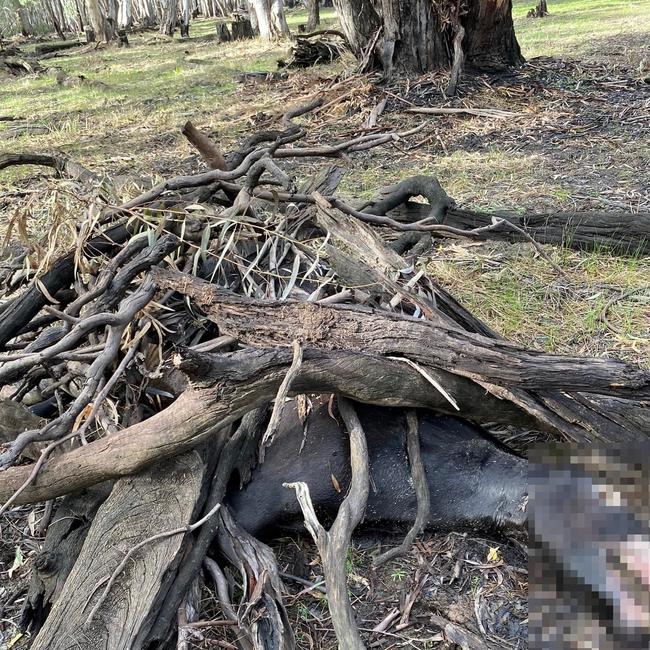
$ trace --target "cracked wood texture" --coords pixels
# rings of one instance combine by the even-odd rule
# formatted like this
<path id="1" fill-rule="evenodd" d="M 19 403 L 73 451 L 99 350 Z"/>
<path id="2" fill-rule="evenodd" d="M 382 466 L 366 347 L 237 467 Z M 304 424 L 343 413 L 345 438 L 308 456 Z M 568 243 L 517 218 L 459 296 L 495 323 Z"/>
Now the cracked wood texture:
<path id="1" fill-rule="evenodd" d="M 292 361 L 291 348 L 266 350 L 249 349 L 227 354 L 201 354 L 184 351 L 179 363 L 181 369 L 202 385 L 185 391 L 169 407 L 140 423 L 48 460 L 33 483 L 26 488 L 16 500 L 16 504 L 37 502 L 72 492 L 105 480 L 135 473 L 151 464 L 192 448 L 205 440 L 220 434 L 219 430 L 274 397 Z M 309 392 L 342 394 L 362 402 L 388 406 L 409 406 L 429 408 L 442 412 L 458 414 L 446 400 L 426 379 L 404 363 L 364 354 L 341 351 L 330 352 L 305 348 L 303 352 L 303 363 L 290 391 L 291 395 Z M 526 428 L 534 428 L 535 420 L 514 404 L 492 397 L 481 387 L 461 377 L 427 368 L 429 374 L 454 395 L 463 416 L 478 423 L 489 421 L 513 424 Z M 22 465 L 4 470 L 0 475 L 0 502 L 6 501 L 27 480 L 33 465 Z"/>
<path id="2" fill-rule="evenodd" d="M 147 544 L 134 555 L 114 584 L 90 625 L 84 626 L 89 613 L 103 591 L 107 578 L 115 569 L 132 546 L 155 534 L 190 524 L 202 487 L 205 467 L 197 452 L 191 452 L 160 464 L 135 477 L 122 479 L 116 483 L 109 497 L 100 507 L 93 521 L 79 556 L 50 614 L 32 646 L 32 650 L 136 650 L 140 648 L 155 614 L 169 586 L 169 580 L 181 559 L 185 535 L 179 534 Z"/>
<path id="3" fill-rule="evenodd" d="M 332 307 L 304 301 L 264 301 L 233 294 L 208 283 L 178 272 L 154 268 L 152 273 L 159 287 L 173 289 L 191 297 L 220 328 L 220 333 L 230 335 L 248 345 L 267 346 L 287 346 L 297 339 L 304 344 L 331 350 L 354 350 L 386 356 L 405 357 L 414 362 L 432 366 L 474 380 L 506 387 L 542 391 L 556 390 L 594 393 L 632 399 L 650 399 L 650 371 L 617 360 L 554 355 L 521 347 L 517 345 L 410 317 L 366 308 L 347 306 Z"/>
<path id="4" fill-rule="evenodd" d="M 561 245 L 571 249 L 592 251 L 605 250 L 624 256 L 650 256 L 650 212 L 596 211 L 544 213 L 519 215 L 512 213 L 488 213 L 452 208 L 445 213 L 444 225 L 467 230 L 488 226 L 492 223 L 492 218 L 501 216 L 524 230 L 538 243 Z M 413 222 L 426 218 L 430 213 L 429 205 L 408 201 L 392 211 L 391 216 L 400 221 Z M 505 226 L 481 234 L 482 239 L 499 240 L 511 242 L 526 242 L 526 238 L 521 233 Z"/>

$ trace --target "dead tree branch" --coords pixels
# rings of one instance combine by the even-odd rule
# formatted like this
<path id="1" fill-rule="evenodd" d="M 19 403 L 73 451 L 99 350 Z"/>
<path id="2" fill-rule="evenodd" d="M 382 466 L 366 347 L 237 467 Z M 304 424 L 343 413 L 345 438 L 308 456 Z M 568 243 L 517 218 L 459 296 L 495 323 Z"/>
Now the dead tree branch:
<path id="1" fill-rule="evenodd" d="M 374 559 L 374 565 L 379 566 L 408 552 L 417 536 L 421 532 L 428 521 L 430 509 L 430 495 L 425 470 L 421 456 L 417 414 L 410 410 L 407 414 L 407 449 L 413 486 L 417 500 L 417 515 L 413 525 L 400 545 L 387 551 Z"/>
<path id="2" fill-rule="evenodd" d="M 285 487 L 295 489 L 305 520 L 305 524 L 317 545 L 321 558 L 328 595 L 328 604 L 335 633 L 340 647 L 352 650 L 365 650 L 365 645 L 361 639 L 347 591 L 347 582 L 345 560 L 353 531 L 363 518 L 368 497 L 369 483 L 368 451 L 364 432 L 351 403 L 344 399 L 339 399 L 339 410 L 349 432 L 352 475 L 349 491 L 342 503 L 336 518 L 329 531 L 325 530 L 318 520 L 311 501 L 308 486 L 304 483 L 284 483 Z"/>

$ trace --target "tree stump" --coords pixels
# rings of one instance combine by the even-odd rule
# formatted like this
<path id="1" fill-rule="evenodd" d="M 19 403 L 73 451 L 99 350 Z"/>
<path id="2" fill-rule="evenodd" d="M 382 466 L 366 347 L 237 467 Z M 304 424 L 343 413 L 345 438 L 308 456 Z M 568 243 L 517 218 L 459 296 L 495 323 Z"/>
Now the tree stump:
<path id="1" fill-rule="evenodd" d="M 546 0 L 540 0 L 535 8 L 530 9 L 526 17 L 539 18 L 544 17 L 549 14 Z"/>
<path id="2" fill-rule="evenodd" d="M 237 19 L 231 22 L 231 26 L 232 40 L 239 40 L 252 39 L 255 35 L 250 18 L 246 17 L 238 17 Z"/>
<path id="3" fill-rule="evenodd" d="M 96 38 L 94 30 L 90 27 L 86 27 L 84 31 L 85 33 L 86 43 L 91 43 L 96 41 Z"/>
<path id="4" fill-rule="evenodd" d="M 216 22 L 217 42 L 221 43 L 228 42 L 233 40 L 230 32 L 226 24 L 222 22 Z"/>
<path id="5" fill-rule="evenodd" d="M 117 31 L 118 43 L 118 47 L 129 47 L 129 43 L 126 30 L 122 29 L 121 29 Z"/>

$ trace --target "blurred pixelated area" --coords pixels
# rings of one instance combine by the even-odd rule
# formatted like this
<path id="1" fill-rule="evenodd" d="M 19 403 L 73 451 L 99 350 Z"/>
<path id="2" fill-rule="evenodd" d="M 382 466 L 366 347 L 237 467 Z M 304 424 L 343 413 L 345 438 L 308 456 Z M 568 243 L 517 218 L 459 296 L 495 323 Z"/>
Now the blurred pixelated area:
<path id="1" fill-rule="evenodd" d="M 573 448 L 551 445 L 536 448 L 531 452 L 529 474 L 530 580 L 529 649 L 536 650 L 582 649 L 587 650 L 648 650 L 650 646 L 650 444 L 616 448 Z"/>

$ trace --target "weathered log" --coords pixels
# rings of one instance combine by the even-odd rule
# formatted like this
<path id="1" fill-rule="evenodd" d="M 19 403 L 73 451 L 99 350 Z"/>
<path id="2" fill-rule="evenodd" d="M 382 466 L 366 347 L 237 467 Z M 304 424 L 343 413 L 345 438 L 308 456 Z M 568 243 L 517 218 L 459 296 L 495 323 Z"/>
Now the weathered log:
<path id="1" fill-rule="evenodd" d="M 596 211 L 547 213 L 518 215 L 513 213 L 488 213 L 452 208 L 446 212 L 444 219 L 445 225 L 467 230 L 491 225 L 493 217 L 502 217 L 526 231 L 537 242 L 543 244 L 554 244 L 578 250 L 607 250 L 618 255 L 631 256 L 645 256 L 650 254 L 650 212 L 612 212 Z M 401 221 L 416 222 L 429 216 L 427 206 L 420 203 L 408 202 L 395 210 L 395 218 Z M 526 241 L 525 236 L 513 229 L 506 226 L 483 233 L 479 238 L 515 242 Z"/>
<path id="2" fill-rule="evenodd" d="M 40 65 L 36 59 L 19 56 L 2 56 L 0 59 L 0 70 L 5 71 L 14 76 L 20 76 L 28 74 L 37 74 L 45 71 L 45 69 Z"/>
<path id="3" fill-rule="evenodd" d="M 30 581 L 29 590 L 21 614 L 21 628 L 28 629 L 34 635 L 39 632 L 60 594 L 71 571 L 80 554 L 83 544 L 99 506 L 106 500 L 112 488 L 110 483 L 106 482 L 75 494 L 66 496 L 61 502 L 49 527 L 43 545 L 35 559 Z"/>
<path id="4" fill-rule="evenodd" d="M 636 257 L 650 255 L 650 213 L 644 212 L 638 213 L 589 211 L 587 212 L 565 212 L 523 215 L 503 214 L 504 218 L 528 232 L 538 243 L 561 245 L 572 249 L 593 251 L 608 250 L 620 255 Z M 493 217 L 498 215 L 451 209 L 444 223 L 464 228 L 477 228 L 490 223 Z M 506 227 L 491 232 L 485 236 L 491 239 L 501 239 L 507 241 L 525 241 L 525 238 L 514 230 Z"/>
<path id="5" fill-rule="evenodd" d="M 0 170 L 15 165 L 26 165 L 30 164 L 50 167 L 56 170 L 59 174 L 64 175 L 74 180 L 85 182 L 98 182 L 102 179 L 81 165 L 67 158 L 38 154 L 15 154 L 9 153 L 0 156 Z"/>
<path id="6" fill-rule="evenodd" d="M 214 384 L 214 388 L 194 388 L 181 394 L 173 404 L 147 420 L 50 460 L 44 465 L 35 481 L 17 497 L 15 504 L 36 502 L 63 495 L 109 479 L 138 472 L 155 462 L 189 450 L 255 408 L 273 399 L 292 361 L 291 349 L 248 350 L 222 355 L 213 355 L 185 351 L 178 361 L 180 368 L 194 379 Z M 342 351 L 324 351 L 305 348 L 300 372 L 292 385 L 290 393 L 340 393 L 362 402 L 393 406 L 418 406 L 461 415 L 478 423 L 487 422 L 515 423 L 521 427 L 534 428 L 536 421 L 512 403 L 491 397 L 482 387 L 461 377 L 423 367 L 426 373 L 453 395 L 460 411 L 456 410 L 428 379 L 404 363 L 367 354 Z M 34 466 L 29 465 L 9 468 L 1 473 L 0 502 L 6 501 L 26 482 Z"/>
<path id="7" fill-rule="evenodd" d="M 36 46 L 34 51 L 36 56 L 41 56 L 46 54 L 70 49 L 81 46 L 83 43 L 80 41 L 64 41 L 62 42 L 44 43 Z"/>
<path id="8" fill-rule="evenodd" d="M 324 349 L 362 350 L 384 356 L 401 356 L 414 362 L 433 366 L 473 380 L 508 387 L 542 391 L 557 390 L 594 393 L 638 400 L 650 399 L 650 371 L 613 359 L 575 357 L 532 351 L 512 343 L 496 340 L 406 316 L 352 306 L 329 306 L 297 301 L 269 301 L 250 299 L 218 288 L 211 284 L 174 271 L 154 269 L 152 273 L 159 287 L 175 290 L 192 297 L 224 334 L 228 334 L 249 345 L 289 345 L 296 339 Z"/>
<path id="9" fill-rule="evenodd" d="M 107 500 L 101 505 L 91 525 L 78 558 L 50 614 L 32 646 L 36 650 L 46 648 L 50 650 L 74 648 L 124 650 L 140 648 L 170 581 L 170 576 L 181 560 L 184 535 L 167 536 L 143 546 L 117 579 L 90 623 L 86 620 L 100 598 L 108 576 L 118 567 L 126 552 L 137 543 L 150 537 L 188 524 L 192 521 L 196 503 L 202 489 L 205 467 L 195 451 L 161 464 L 139 476 L 118 481 Z"/>

